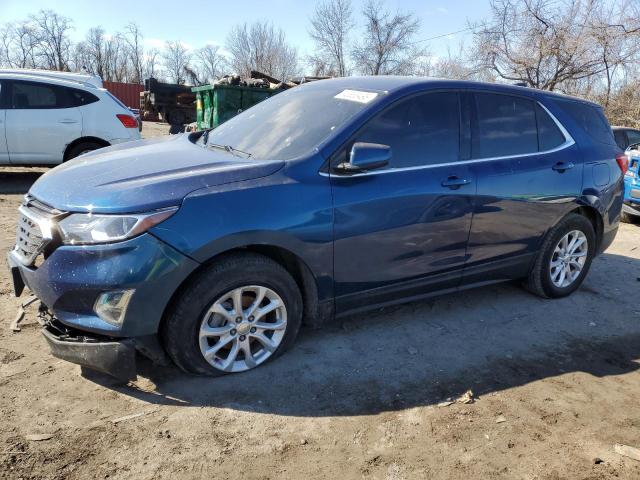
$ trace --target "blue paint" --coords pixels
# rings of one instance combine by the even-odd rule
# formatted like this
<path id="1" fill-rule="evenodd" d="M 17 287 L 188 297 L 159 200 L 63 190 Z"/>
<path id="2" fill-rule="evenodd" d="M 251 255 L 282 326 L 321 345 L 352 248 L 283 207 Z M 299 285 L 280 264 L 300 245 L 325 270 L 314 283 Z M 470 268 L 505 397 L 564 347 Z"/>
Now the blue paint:
<path id="1" fill-rule="evenodd" d="M 179 205 L 177 213 L 138 238 L 109 245 L 58 247 L 39 269 L 20 268 L 29 287 L 67 324 L 89 331 L 124 337 L 155 333 L 170 299 L 189 275 L 215 256 L 232 249 L 257 246 L 276 247 L 297 257 L 311 274 L 319 302 L 340 314 L 437 292 L 453 291 L 469 285 L 525 277 L 546 233 L 568 213 L 580 207 L 590 208 L 599 220 L 600 250 L 612 242 L 618 225 L 622 203 L 623 178 L 616 162 L 617 146 L 592 138 L 564 108 L 568 98 L 525 88 L 467 82 L 395 77 L 333 79 L 297 87 L 297 97 L 317 89 L 374 91 L 378 95 L 296 158 L 254 158 L 202 146 L 198 135 L 183 135 L 99 150 L 48 172 L 32 186 L 31 196 L 63 211 L 111 213 L 142 212 Z M 428 165 L 419 168 L 393 169 L 403 149 L 397 145 L 388 167 L 350 176 L 333 168 L 342 161 L 348 161 L 349 140 L 358 138 L 372 119 L 403 101 L 428 92 L 451 92 L 455 99 L 458 114 L 456 161 L 439 163 L 430 158 Z M 564 125 L 570 140 L 560 148 L 495 159 L 478 158 L 478 133 L 482 129 L 474 100 L 479 93 L 503 93 L 542 107 Z M 91 310 L 99 291 L 135 287 L 136 291 L 121 329 L 101 322 Z M 252 108 L 233 119 L 238 123 L 252 115 Z M 538 108 L 537 117 L 513 119 L 525 122 L 548 115 Z M 418 150 L 417 155 L 429 156 L 430 151 Z"/>

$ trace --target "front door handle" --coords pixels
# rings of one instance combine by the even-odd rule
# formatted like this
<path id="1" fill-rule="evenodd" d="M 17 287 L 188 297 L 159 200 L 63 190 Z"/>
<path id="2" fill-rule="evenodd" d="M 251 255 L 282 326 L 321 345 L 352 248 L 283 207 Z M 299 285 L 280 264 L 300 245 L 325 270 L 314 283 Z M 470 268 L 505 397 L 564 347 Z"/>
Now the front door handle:
<path id="1" fill-rule="evenodd" d="M 570 162 L 557 162 L 552 168 L 553 170 L 558 172 L 561 173 L 574 167 L 574 164 Z"/>
<path id="2" fill-rule="evenodd" d="M 470 180 L 456 176 L 450 176 L 441 182 L 442 187 L 447 187 L 453 190 L 458 189 L 463 186 L 470 184 L 471 182 Z"/>

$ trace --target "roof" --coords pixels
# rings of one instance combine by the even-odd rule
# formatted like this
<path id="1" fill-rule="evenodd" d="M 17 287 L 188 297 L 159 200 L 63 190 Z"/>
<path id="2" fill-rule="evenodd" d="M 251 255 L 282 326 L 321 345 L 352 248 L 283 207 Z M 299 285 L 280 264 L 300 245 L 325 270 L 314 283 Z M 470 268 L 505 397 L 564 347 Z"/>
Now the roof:
<path id="1" fill-rule="evenodd" d="M 306 88 L 323 82 L 334 82 L 340 88 L 372 90 L 394 93 L 404 90 L 418 90 L 422 87 L 437 88 L 458 88 L 469 89 L 478 88 L 492 90 L 498 92 L 530 95 L 535 94 L 547 97 L 578 101 L 598 106 L 597 104 L 588 100 L 558 92 L 554 92 L 515 85 L 464 80 L 445 79 L 432 77 L 406 76 L 382 76 L 341 77 L 303 84 Z"/>
<path id="2" fill-rule="evenodd" d="M 20 79 L 25 76 L 29 77 L 43 79 L 61 80 L 78 83 L 88 86 L 99 88 L 103 87 L 102 81 L 99 76 L 81 73 L 64 72 L 34 69 L 0 69 L 0 75 L 18 75 Z"/>

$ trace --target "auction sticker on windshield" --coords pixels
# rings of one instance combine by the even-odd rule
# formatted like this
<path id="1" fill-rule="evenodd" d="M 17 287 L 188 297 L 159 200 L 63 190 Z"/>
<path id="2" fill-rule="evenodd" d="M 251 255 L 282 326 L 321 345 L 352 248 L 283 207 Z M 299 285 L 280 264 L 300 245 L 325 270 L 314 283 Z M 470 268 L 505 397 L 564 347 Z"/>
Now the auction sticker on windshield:
<path id="1" fill-rule="evenodd" d="M 370 102 L 377 97 L 378 93 L 346 89 L 333 97 L 337 99 L 347 100 L 360 103 L 366 104 Z"/>

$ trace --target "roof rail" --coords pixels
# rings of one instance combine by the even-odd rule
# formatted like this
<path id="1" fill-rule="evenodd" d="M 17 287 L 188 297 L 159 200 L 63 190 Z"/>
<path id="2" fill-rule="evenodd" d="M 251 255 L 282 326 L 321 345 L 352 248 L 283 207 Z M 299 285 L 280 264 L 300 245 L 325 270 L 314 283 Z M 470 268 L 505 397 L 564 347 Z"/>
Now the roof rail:
<path id="1" fill-rule="evenodd" d="M 0 74 L 16 74 L 40 77 L 63 80 L 76 82 L 88 86 L 95 88 L 103 88 L 103 84 L 102 79 L 98 76 L 85 73 L 80 73 L 33 69 L 14 68 L 12 69 L 0 69 Z"/>

